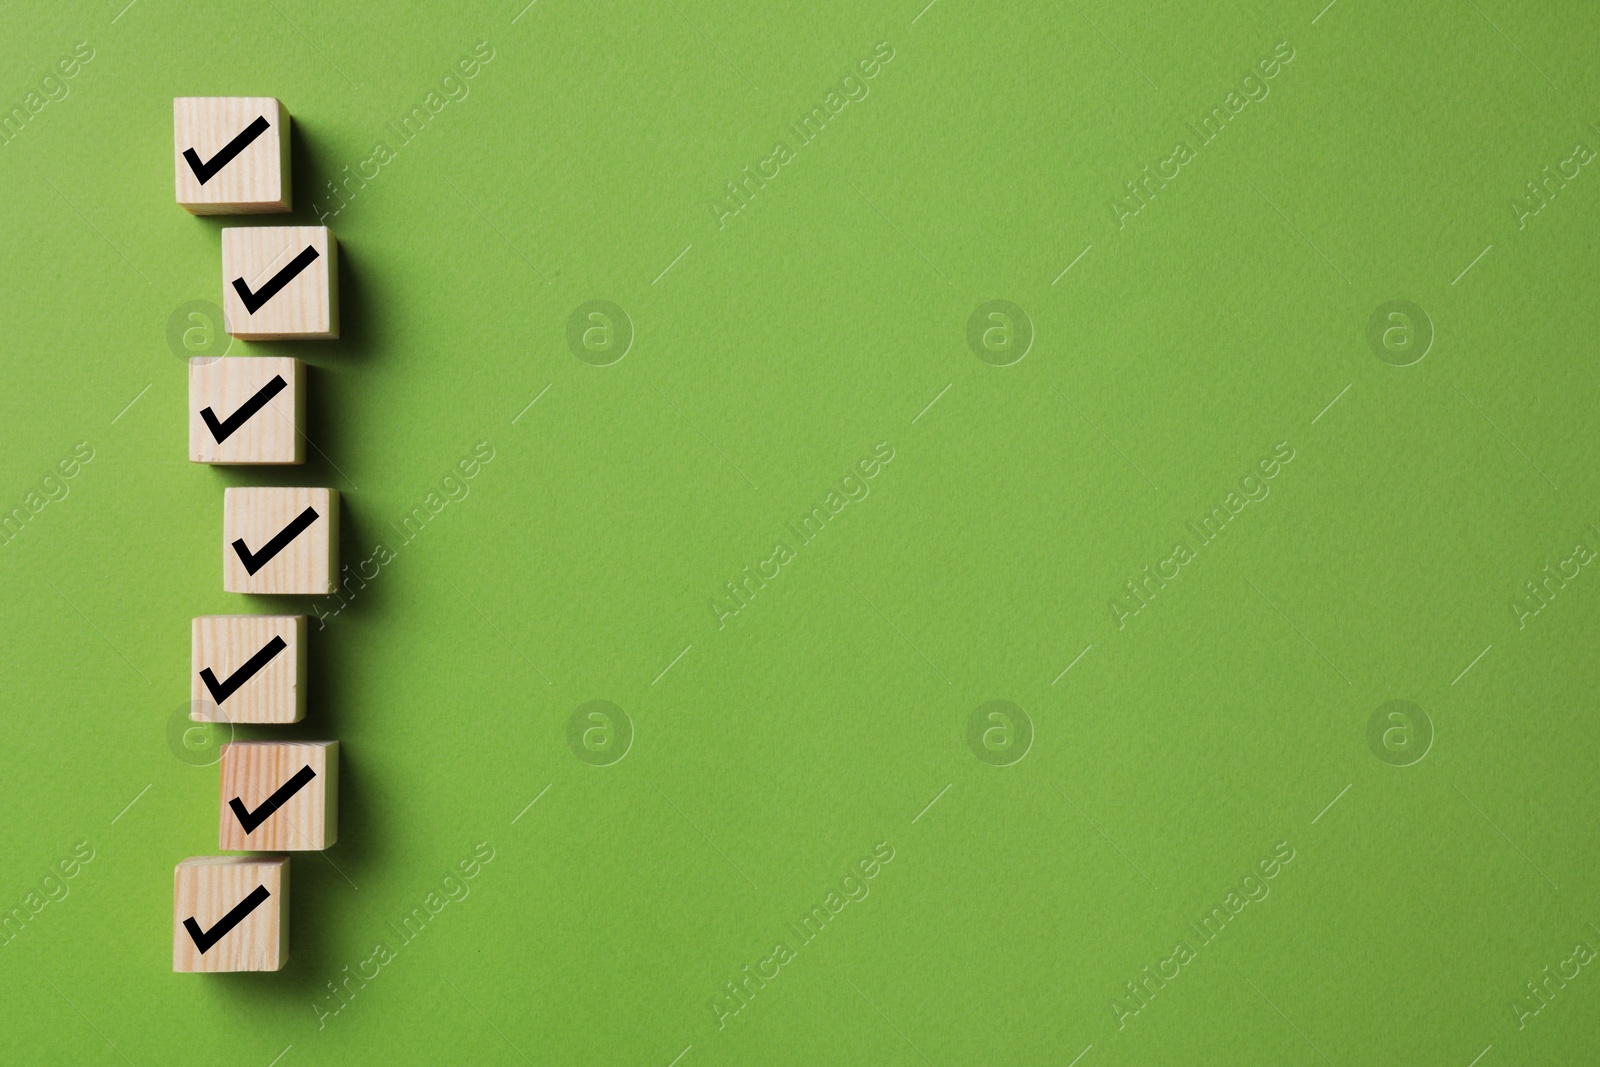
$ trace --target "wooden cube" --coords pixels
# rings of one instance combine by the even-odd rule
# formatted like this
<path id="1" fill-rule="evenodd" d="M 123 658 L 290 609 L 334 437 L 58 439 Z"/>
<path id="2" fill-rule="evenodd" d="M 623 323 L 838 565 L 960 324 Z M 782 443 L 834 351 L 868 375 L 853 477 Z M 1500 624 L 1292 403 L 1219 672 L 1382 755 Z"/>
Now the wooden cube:
<path id="1" fill-rule="evenodd" d="M 292 208 L 290 170 L 290 117 L 283 104 L 274 98 L 232 97 L 181 97 L 174 100 L 176 195 L 177 203 L 195 215 L 271 213 L 289 212 Z"/>
<path id="2" fill-rule="evenodd" d="M 313 851 L 330 848 L 337 839 L 338 742 L 283 742 L 251 741 L 226 743 L 222 748 L 219 846 L 220 850 Z"/>
<path id="3" fill-rule="evenodd" d="M 209 722 L 286 724 L 302 721 L 305 710 L 307 616 L 227 615 L 198 617 L 192 620 L 191 720 Z"/>
<path id="4" fill-rule="evenodd" d="M 338 491 L 324 488 L 236 487 L 225 489 L 223 527 L 223 579 L 225 592 L 324 595 L 334 592 L 338 578 Z"/>
<path id="5" fill-rule="evenodd" d="M 196 357 L 189 360 L 189 458 L 192 462 L 215 464 L 297 464 L 304 461 L 303 428 L 305 370 L 301 361 L 292 357 Z"/>
<path id="6" fill-rule="evenodd" d="M 339 336 L 337 242 L 326 226 L 284 227 L 257 226 L 221 229 L 224 327 L 231 336 L 252 340 L 275 339 L 331 339 Z"/>
<path id="7" fill-rule="evenodd" d="M 183 860 L 175 869 L 173 968 L 175 972 L 278 971 L 287 963 L 289 922 L 289 857 L 201 856 Z"/>

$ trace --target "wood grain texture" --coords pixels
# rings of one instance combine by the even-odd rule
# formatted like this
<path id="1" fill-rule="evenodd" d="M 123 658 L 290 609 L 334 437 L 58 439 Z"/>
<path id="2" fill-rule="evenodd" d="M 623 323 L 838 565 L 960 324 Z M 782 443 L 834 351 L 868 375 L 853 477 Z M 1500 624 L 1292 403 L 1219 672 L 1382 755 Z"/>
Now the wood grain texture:
<path id="1" fill-rule="evenodd" d="M 189 461 L 212 464 L 298 464 L 304 462 L 303 416 L 304 412 L 305 369 L 301 360 L 291 357 L 196 357 L 189 360 Z M 286 385 L 220 442 L 201 414 L 209 408 L 217 422 L 224 423 L 277 377 L 281 377 Z"/>
<path id="2" fill-rule="evenodd" d="M 178 204 L 195 215 L 280 213 L 292 210 L 290 170 L 290 116 L 283 104 L 274 98 L 232 97 L 180 97 L 174 99 L 176 197 Z M 202 185 L 182 153 L 192 148 L 203 163 L 209 162 L 259 117 L 265 117 L 271 125 Z"/>
<path id="3" fill-rule="evenodd" d="M 275 615 L 226 615 L 197 617 L 192 620 L 191 715 L 192 721 L 269 724 L 290 724 L 304 719 L 307 666 L 306 649 L 307 617 Z M 286 647 L 218 703 L 199 673 L 209 667 L 218 683 L 225 683 L 274 638 L 281 638 Z"/>
<path id="4" fill-rule="evenodd" d="M 287 963 L 289 946 L 289 857 L 204 856 L 188 858 L 176 865 L 174 879 L 173 970 L 177 972 L 278 971 Z M 182 921 L 192 917 L 202 930 L 209 930 L 260 885 L 271 895 L 207 951 L 201 954 Z"/>
<path id="5" fill-rule="evenodd" d="M 337 839 L 338 742 L 285 742 L 254 741 L 228 743 L 222 748 L 219 829 L 220 850 L 292 851 L 319 851 L 332 846 Z M 272 814 L 247 834 L 229 801 L 236 798 L 251 813 L 308 765 L 316 776 L 302 786 Z"/>
<path id="6" fill-rule="evenodd" d="M 226 331 L 234 337 L 251 340 L 290 339 L 336 339 L 339 334 L 338 301 L 338 251 L 336 239 L 326 227 L 249 226 L 222 229 L 223 312 Z M 233 282 L 241 277 L 253 293 L 263 287 L 309 246 L 315 248 L 319 255 L 253 314 L 247 310 Z"/>
<path id="7" fill-rule="evenodd" d="M 236 487 L 225 489 L 223 527 L 223 590 L 240 593 L 325 595 L 334 591 L 338 569 L 339 495 L 336 490 L 322 488 Z M 234 541 L 241 538 L 251 552 L 258 552 L 310 506 L 316 510 L 318 518 L 253 575 L 249 574 L 234 547 Z"/>

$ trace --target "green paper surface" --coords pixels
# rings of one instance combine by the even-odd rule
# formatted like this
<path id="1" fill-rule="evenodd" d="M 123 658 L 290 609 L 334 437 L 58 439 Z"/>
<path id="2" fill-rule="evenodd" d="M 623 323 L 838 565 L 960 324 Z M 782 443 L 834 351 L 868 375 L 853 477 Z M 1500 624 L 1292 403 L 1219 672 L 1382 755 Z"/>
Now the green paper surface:
<path id="1" fill-rule="evenodd" d="M 0 11 L 4 259 L 0 263 L 0 589 L 7 760 L 0 792 L 0 1060 L 10 1063 L 1071 1064 L 1578 1064 L 1600 1059 L 1600 863 L 1596 837 L 1600 477 L 1594 457 L 1600 8 L 1570 3 L 859 3 L 182 4 L 112 0 Z M 218 766 L 187 721 L 190 618 L 234 612 L 310 613 L 308 717 L 295 727 L 239 727 L 236 736 L 340 741 L 338 845 L 293 856 L 290 962 L 279 974 L 172 974 L 172 867 L 217 850 Z M 293 215 L 196 219 L 173 203 L 173 97 L 276 95 L 292 114 Z M 322 222 L 339 238 L 341 339 L 230 345 L 217 328 L 222 226 Z M 306 359 L 308 463 L 300 468 L 211 468 L 186 462 L 186 357 L 223 351 Z M 220 589 L 224 487 L 318 485 L 341 491 L 344 597 L 241 597 Z"/>

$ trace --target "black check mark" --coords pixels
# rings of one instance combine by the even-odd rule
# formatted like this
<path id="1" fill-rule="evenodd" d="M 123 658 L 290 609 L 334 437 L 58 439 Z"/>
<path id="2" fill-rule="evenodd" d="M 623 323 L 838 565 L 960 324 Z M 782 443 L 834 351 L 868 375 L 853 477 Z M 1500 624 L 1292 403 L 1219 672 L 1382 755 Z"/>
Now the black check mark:
<path id="1" fill-rule="evenodd" d="M 313 507 L 308 506 L 282 530 L 257 551 L 253 553 L 242 538 L 233 540 L 232 547 L 249 575 L 254 575 L 316 520 L 319 516 Z"/>
<path id="2" fill-rule="evenodd" d="M 229 800 L 229 806 L 247 835 L 252 833 L 296 793 L 315 777 L 315 771 L 307 764 L 253 811 L 246 809 L 240 797 Z"/>
<path id="3" fill-rule="evenodd" d="M 201 185 L 205 184 L 270 127 L 268 120 L 262 115 L 256 119 L 219 151 L 208 161 L 202 162 L 193 147 L 185 149 L 183 155 Z"/>
<path id="4" fill-rule="evenodd" d="M 198 673 L 218 705 L 222 703 L 287 647 L 281 636 L 275 636 L 223 682 L 218 681 L 212 669 L 207 666 Z"/>
<path id="5" fill-rule="evenodd" d="M 263 886 L 259 886 L 208 930 L 202 931 L 193 917 L 183 919 L 183 925 L 202 955 L 230 932 L 262 903 L 270 897 L 269 891 Z"/>
<path id="6" fill-rule="evenodd" d="M 212 407 L 208 406 L 199 413 L 218 444 L 222 443 L 260 410 L 288 385 L 281 375 L 275 375 L 273 379 L 242 404 L 233 414 L 223 420 L 218 420 Z"/>
<path id="7" fill-rule="evenodd" d="M 242 277 L 233 280 L 232 285 L 242 301 L 248 313 L 253 315 L 317 258 L 319 254 L 314 246 L 308 246 L 258 290 L 253 292 Z"/>

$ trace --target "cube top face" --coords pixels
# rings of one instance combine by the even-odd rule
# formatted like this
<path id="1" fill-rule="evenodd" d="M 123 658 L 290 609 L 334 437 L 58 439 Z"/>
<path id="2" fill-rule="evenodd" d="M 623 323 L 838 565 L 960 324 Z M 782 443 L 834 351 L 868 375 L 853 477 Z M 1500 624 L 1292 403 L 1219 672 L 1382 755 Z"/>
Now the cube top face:
<path id="1" fill-rule="evenodd" d="M 289 858 L 208 856 L 187 858 L 175 867 L 173 970 L 179 972 L 278 971 L 288 959 Z"/>
<path id="2" fill-rule="evenodd" d="M 231 615 L 197 617 L 192 620 L 191 720 L 195 721 L 240 723 L 287 724 L 302 721 L 305 709 L 307 616 Z"/>
<path id="3" fill-rule="evenodd" d="M 223 850 L 314 851 L 331 847 L 337 839 L 338 742 L 262 742 L 233 742 L 223 746 L 221 761 L 221 800 L 219 820 L 219 848 Z"/>
<path id="4" fill-rule="evenodd" d="M 223 527 L 223 590 L 240 593 L 325 595 L 334 591 L 337 582 L 338 560 L 339 496 L 336 490 L 321 488 L 235 487 L 225 489 Z"/>
<path id="5" fill-rule="evenodd" d="M 224 323 L 228 334 L 243 339 L 331 339 L 339 337 L 337 241 L 325 226 L 253 226 L 225 228 L 221 231 Z"/>
<path id="6" fill-rule="evenodd" d="M 291 211 L 289 115 L 282 103 L 272 97 L 178 97 L 174 101 L 176 199 L 179 205 L 196 215 L 278 213 Z"/>
<path id="7" fill-rule="evenodd" d="M 191 462 L 216 464 L 297 464 L 303 462 L 304 365 L 293 357 L 196 357 L 189 360 L 189 458 Z"/>

